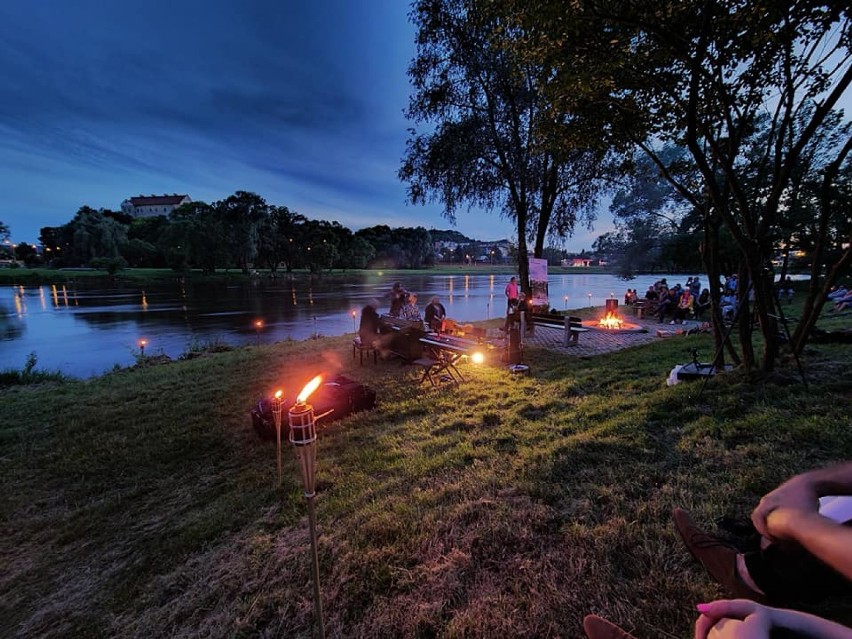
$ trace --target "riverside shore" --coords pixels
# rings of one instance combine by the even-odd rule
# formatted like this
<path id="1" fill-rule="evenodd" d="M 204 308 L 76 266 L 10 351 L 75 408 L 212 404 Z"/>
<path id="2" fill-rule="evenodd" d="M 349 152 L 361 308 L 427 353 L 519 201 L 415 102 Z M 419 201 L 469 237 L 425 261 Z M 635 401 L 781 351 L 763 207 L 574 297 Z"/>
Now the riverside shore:
<path id="1" fill-rule="evenodd" d="M 292 452 L 285 449 L 283 487 L 275 486 L 275 446 L 257 439 L 247 414 L 258 398 L 281 388 L 289 399 L 315 374 L 349 376 L 377 390 L 378 407 L 322 426 L 319 442 L 317 504 L 321 580 L 328 636 L 581 637 L 581 616 L 593 611 L 635 629 L 640 637 L 688 636 L 695 604 L 724 594 L 689 556 L 670 523 L 671 508 L 684 506 L 708 530 L 721 515 L 744 518 L 764 492 L 795 472 L 852 457 L 852 345 L 813 345 L 803 360 L 809 386 L 802 386 L 793 362 L 783 359 L 777 373 L 755 379 L 738 372 L 716 377 L 703 389 L 695 383 L 666 387 L 668 373 L 693 346 L 706 356 L 712 347 L 707 335 L 662 340 L 594 356 L 528 345 L 524 357 L 530 374 L 517 377 L 500 364 L 462 367 L 467 383 L 432 391 L 416 384 L 416 372 L 391 361 L 358 365 L 347 336 L 242 348 L 160 366 L 152 361 L 86 381 L 56 381 L 0 389 L 0 479 L 4 482 L 0 633 L 4 636 L 311 636 L 310 568 L 304 501 Z M 811 609 L 849 624 L 852 614 L 845 605 L 829 602 Z"/>

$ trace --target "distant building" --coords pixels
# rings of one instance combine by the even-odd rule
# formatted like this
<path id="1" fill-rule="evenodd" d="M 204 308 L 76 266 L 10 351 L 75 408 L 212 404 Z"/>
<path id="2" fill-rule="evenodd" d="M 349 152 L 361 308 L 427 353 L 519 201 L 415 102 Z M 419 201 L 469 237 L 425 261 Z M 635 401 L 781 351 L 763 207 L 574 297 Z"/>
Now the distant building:
<path id="1" fill-rule="evenodd" d="M 167 215 L 175 209 L 184 204 L 192 202 L 191 198 L 187 195 L 171 194 L 173 195 L 164 195 L 138 196 L 129 198 L 122 202 L 121 207 L 122 212 L 133 217 L 151 217 L 159 215 Z"/>

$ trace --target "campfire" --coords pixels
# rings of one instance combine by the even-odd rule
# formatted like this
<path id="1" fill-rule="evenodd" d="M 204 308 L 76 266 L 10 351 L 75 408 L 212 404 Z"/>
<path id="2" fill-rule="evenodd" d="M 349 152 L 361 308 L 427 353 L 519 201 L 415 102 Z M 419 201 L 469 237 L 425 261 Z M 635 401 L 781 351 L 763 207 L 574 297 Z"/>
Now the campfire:
<path id="1" fill-rule="evenodd" d="M 600 319 L 598 327 L 613 330 L 617 330 L 622 328 L 624 323 L 617 313 L 612 311 L 608 311 L 605 316 Z"/>

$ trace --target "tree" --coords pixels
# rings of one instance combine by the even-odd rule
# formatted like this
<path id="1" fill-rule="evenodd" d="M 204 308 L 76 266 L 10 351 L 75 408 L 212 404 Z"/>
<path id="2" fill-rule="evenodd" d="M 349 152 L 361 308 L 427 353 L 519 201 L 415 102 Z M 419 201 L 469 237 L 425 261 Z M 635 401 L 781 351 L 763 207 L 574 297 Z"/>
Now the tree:
<path id="1" fill-rule="evenodd" d="M 557 122 L 568 131 L 566 118 L 548 102 L 542 88 L 552 74 L 546 65 L 522 63 L 512 52 L 496 43 L 503 37 L 504 23 L 486 14 L 474 0 L 417 0 L 410 15 L 417 28 L 417 53 L 408 70 L 414 89 L 407 111 L 408 118 L 426 129 L 425 133 L 411 129 L 399 177 L 408 184 L 408 197 L 412 203 L 442 202 L 445 216 L 452 221 L 461 206 L 495 209 L 516 222 L 519 270 L 522 285 L 529 290 L 527 237 L 535 239 L 533 255 L 541 257 L 548 232 L 561 237 L 572 232 L 578 220 L 592 221 L 604 151 L 591 145 L 588 140 L 564 137 L 558 150 L 551 145 L 551 129 Z M 564 144 L 569 138 L 576 144 Z"/>
<path id="2" fill-rule="evenodd" d="M 261 225 L 258 244 L 258 259 L 274 273 L 280 264 L 284 264 L 287 272 L 291 272 L 298 258 L 298 249 L 301 245 L 301 239 L 305 237 L 304 228 L 307 219 L 300 214 L 291 211 L 285 206 L 270 206 L 268 212 Z"/>
<path id="3" fill-rule="evenodd" d="M 216 202 L 212 205 L 217 212 L 218 218 L 222 223 L 224 232 L 231 255 L 231 259 L 244 273 L 248 273 L 249 264 L 253 262 L 257 256 L 260 231 L 264 220 L 268 213 L 268 205 L 262 197 L 256 194 L 244 191 L 238 191 L 224 200 Z"/>
<path id="4" fill-rule="evenodd" d="M 97 258 L 109 258 L 116 259 L 120 257 L 120 249 L 127 241 L 127 227 L 122 224 L 87 206 L 82 206 L 65 230 L 61 232 L 66 245 L 70 244 L 67 251 L 63 251 L 64 262 L 71 265 L 88 265 L 91 260 Z"/>
<path id="5" fill-rule="evenodd" d="M 10 228 L 0 220 L 0 255 L 4 256 L 9 255 L 10 260 L 12 255 L 12 250 L 10 246 Z"/>
<path id="6" fill-rule="evenodd" d="M 516 45 L 533 61 L 546 60 L 554 65 L 554 77 L 546 88 L 557 107 L 566 112 L 598 110 L 603 116 L 601 133 L 615 140 L 629 140 L 647 153 L 680 193 L 703 217 L 706 254 L 713 256 L 723 226 L 739 250 L 743 274 L 753 290 L 764 343 L 761 369 L 772 370 L 778 350 L 778 324 L 771 310 L 774 297 L 768 267 L 785 202 L 806 148 L 823 127 L 852 80 L 848 2 L 813 3 L 799 0 L 735 0 L 724 3 L 695 1 L 627 4 L 610 0 L 587 0 L 566 4 L 558 0 L 507 0 L 500 5 L 511 23 L 528 37 Z M 684 185 L 659 159 L 658 142 L 675 142 L 687 148 L 702 182 Z M 825 167 L 826 193 L 832 190 L 850 146 L 849 140 L 835 148 Z M 757 365 L 745 317 L 739 333 L 742 359 L 749 369 Z M 852 259 L 850 247 L 830 269 L 828 280 L 835 276 L 836 268 Z M 765 142 L 760 148 L 752 144 L 763 121 Z M 821 277 L 812 278 L 812 287 L 820 288 Z M 821 205 L 820 220 L 828 214 Z M 814 302 L 821 296 L 812 289 Z M 822 222 L 819 243 L 824 242 Z"/>

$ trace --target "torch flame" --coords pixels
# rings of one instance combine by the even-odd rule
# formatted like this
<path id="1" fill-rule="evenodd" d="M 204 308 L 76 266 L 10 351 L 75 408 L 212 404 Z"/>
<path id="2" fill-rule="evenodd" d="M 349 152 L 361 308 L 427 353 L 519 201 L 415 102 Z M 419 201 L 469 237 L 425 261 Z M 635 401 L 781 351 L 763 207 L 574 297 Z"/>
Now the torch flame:
<path id="1" fill-rule="evenodd" d="M 276 391 L 274 395 L 275 399 L 276 399 L 280 400 L 283 394 L 283 391 L 279 389 L 279 390 Z"/>
<path id="2" fill-rule="evenodd" d="M 322 381 L 322 375 L 317 375 L 304 387 L 297 397 L 296 402 L 300 404 L 304 404 L 312 393 L 318 388 Z"/>

